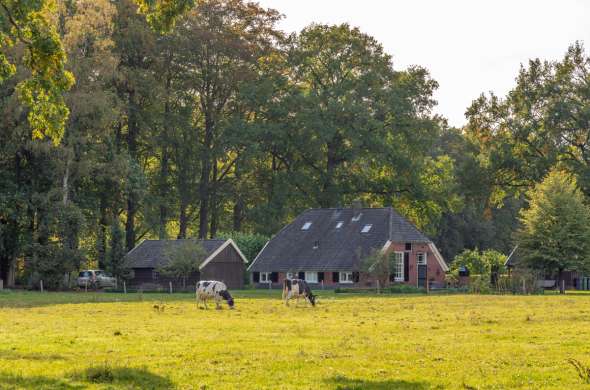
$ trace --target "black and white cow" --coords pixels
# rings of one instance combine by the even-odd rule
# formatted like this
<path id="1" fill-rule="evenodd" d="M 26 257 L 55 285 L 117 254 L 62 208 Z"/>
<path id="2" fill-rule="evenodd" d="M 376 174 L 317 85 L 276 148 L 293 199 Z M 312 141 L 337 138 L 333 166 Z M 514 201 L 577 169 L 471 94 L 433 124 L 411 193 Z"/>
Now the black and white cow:
<path id="1" fill-rule="evenodd" d="M 297 304 L 299 303 L 299 299 L 302 297 L 310 302 L 312 306 L 315 306 L 315 297 L 306 281 L 301 279 L 285 279 L 283 283 L 283 299 L 288 307 L 289 305 L 289 299 L 297 299 Z"/>
<path id="2" fill-rule="evenodd" d="M 198 281 L 196 288 L 196 294 L 197 306 L 199 306 L 200 302 L 203 302 L 205 309 L 207 309 L 207 300 L 214 299 L 216 304 L 216 309 L 221 309 L 220 303 L 222 299 L 226 301 L 230 309 L 234 309 L 234 302 L 233 298 L 229 292 L 228 293 L 227 287 L 223 282 L 215 281 Z"/>

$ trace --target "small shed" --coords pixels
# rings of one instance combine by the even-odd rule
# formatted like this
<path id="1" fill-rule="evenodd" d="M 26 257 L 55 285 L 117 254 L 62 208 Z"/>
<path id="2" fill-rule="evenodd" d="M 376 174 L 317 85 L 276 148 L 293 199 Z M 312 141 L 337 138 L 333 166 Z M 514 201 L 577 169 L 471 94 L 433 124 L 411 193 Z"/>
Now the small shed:
<path id="1" fill-rule="evenodd" d="M 243 288 L 247 262 L 246 258 L 232 239 L 219 239 L 201 240 L 182 239 L 178 240 L 144 240 L 126 255 L 125 265 L 133 271 L 129 283 L 132 286 L 149 288 L 158 286 L 165 287 L 171 282 L 175 285 L 179 284 L 178 280 L 168 278 L 160 274 L 158 270 L 168 264 L 170 260 L 167 255 L 174 246 L 191 245 L 196 241 L 205 249 L 205 258 L 198 267 L 198 271 L 193 273 L 186 282 L 188 286 L 193 286 L 200 280 L 216 280 L 224 282 L 231 289 L 238 289 Z"/>

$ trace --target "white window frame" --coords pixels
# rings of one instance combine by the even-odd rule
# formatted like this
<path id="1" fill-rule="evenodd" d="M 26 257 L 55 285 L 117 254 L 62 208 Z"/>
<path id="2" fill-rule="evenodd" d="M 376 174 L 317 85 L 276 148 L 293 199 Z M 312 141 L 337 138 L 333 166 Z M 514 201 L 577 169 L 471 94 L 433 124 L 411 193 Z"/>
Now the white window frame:
<path id="1" fill-rule="evenodd" d="M 396 252 L 398 251 L 394 252 L 394 270 L 393 268 L 394 280 L 396 282 L 402 282 L 405 280 L 404 269 L 404 252 Z"/>
<path id="2" fill-rule="evenodd" d="M 272 283 L 271 280 L 271 272 L 260 272 L 259 277 L 259 283 Z"/>
<path id="3" fill-rule="evenodd" d="M 354 283 L 353 272 L 339 272 L 339 283 L 343 283 L 350 284 Z"/>
<path id="4" fill-rule="evenodd" d="M 309 230 L 312 225 L 312 222 L 310 221 L 306 221 L 308 222 L 305 222 L 301 228 L 301 230 L 307 231 L 308 230 Z"/>
<path id="5" fill-rule="evenodd" d="M 371 224 L 368 224 L 364 225 L 361 231 L 361 233 L 369 233 L 371 230 L 373 225 Z"/>
<path id="6" fill-rule="evenodd" d="M 311 283 L 318 283 L 318 272 L 308 271 L 306 271 L 304 277 L 306 282 Z M 310 277 L 314 274 L 314 278 Z"/>
<path id="7" fill-rule="evenodd" d="M 419 252 L 418 254 L 417 252 L 416 259 L 417 265 L 427 265 L 427 253 L 425 252 Z M 420 260 L 421 256 L 423 259 L 423 261 Z"/>

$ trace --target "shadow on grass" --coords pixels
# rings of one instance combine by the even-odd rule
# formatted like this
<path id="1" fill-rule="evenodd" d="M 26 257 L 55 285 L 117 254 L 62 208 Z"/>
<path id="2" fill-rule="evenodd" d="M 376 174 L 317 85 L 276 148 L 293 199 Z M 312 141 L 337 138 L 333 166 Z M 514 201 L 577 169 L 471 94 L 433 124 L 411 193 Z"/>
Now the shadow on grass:
<path id="1" fill-rule="evenodd" d="M 0 389 L 5 390 L 21 389 L 32 390 L 42 389 L 61 390 L 72 390 L 85 389 L 87 386 L 79 384 L 70 384 L 60 379 L 50 378 L 42 376 L 30 376 L 16 375 L 5 373 L 0 373 Z"/>
<path id="2" fill-rule="evenodd" d="M 393 379 L 389 380 L 371 380 L 353 379 L 342 376 L 335 376 L 324 381 L 329 385 L 336 385 L 336 389 L 341 390 L 388 390 L 392 389 L 415 390 L 431 389 L 432 387 L 428 383 L 424 382 L 397 380 Z"/>
<path id="3" fill-rule="evenodd" d="M 22 360 L 43 361 L 47 361 L 64 360 L 63 356 L 56 354 L 29 353 L 21 352 L 14 350 L 0 350 L 0 360 Z"/>
<path id="4" fill-rule="evenodd" d="M 130 389 L 171 389 L 175 388 L 174 384 L 167 378 L 150 372 L 146 369 L 138 368 L 132 368 L 114 367 L 107 365 L 88 367 L 90 368 L 71 374 L 72 379 L 81 382 L 97 384 L 105 384 L 120 385 Z"/>

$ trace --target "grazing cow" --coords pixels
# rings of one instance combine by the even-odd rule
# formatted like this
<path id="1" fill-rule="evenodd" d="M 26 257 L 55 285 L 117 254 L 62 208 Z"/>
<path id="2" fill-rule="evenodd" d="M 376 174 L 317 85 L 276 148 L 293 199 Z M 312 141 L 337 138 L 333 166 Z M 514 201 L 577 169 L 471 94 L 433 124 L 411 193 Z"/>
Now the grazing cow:
<path id="1" fill-rule="evenodd" d="M 283 283 L 283 298 L 287 306 L 289 306 L 289 300 L 295 298 L 297 299 L 297 305 L 301 297 L 308 300 L 312 306 L 315 306 L 315 297 L 306 281 L 301 279 L 285 279 Z"/>
<path id="2" fill-rule="evenodd" d="M 207 300 L 214 299 L 216 304 L 216 309 L 221 309 L 220 303 L 222 299 L 226 301 L 230 309 L 234 309 L 234 302 L 233 298 L 229 292 L 228 293 L 227 287 L 223 282 L 215 281 L 199 281 L 196 288 L 196 295 L 197 305 L 198 307 L 200 302 L 203 302 L 206 310 L 207 308 Z"/>

